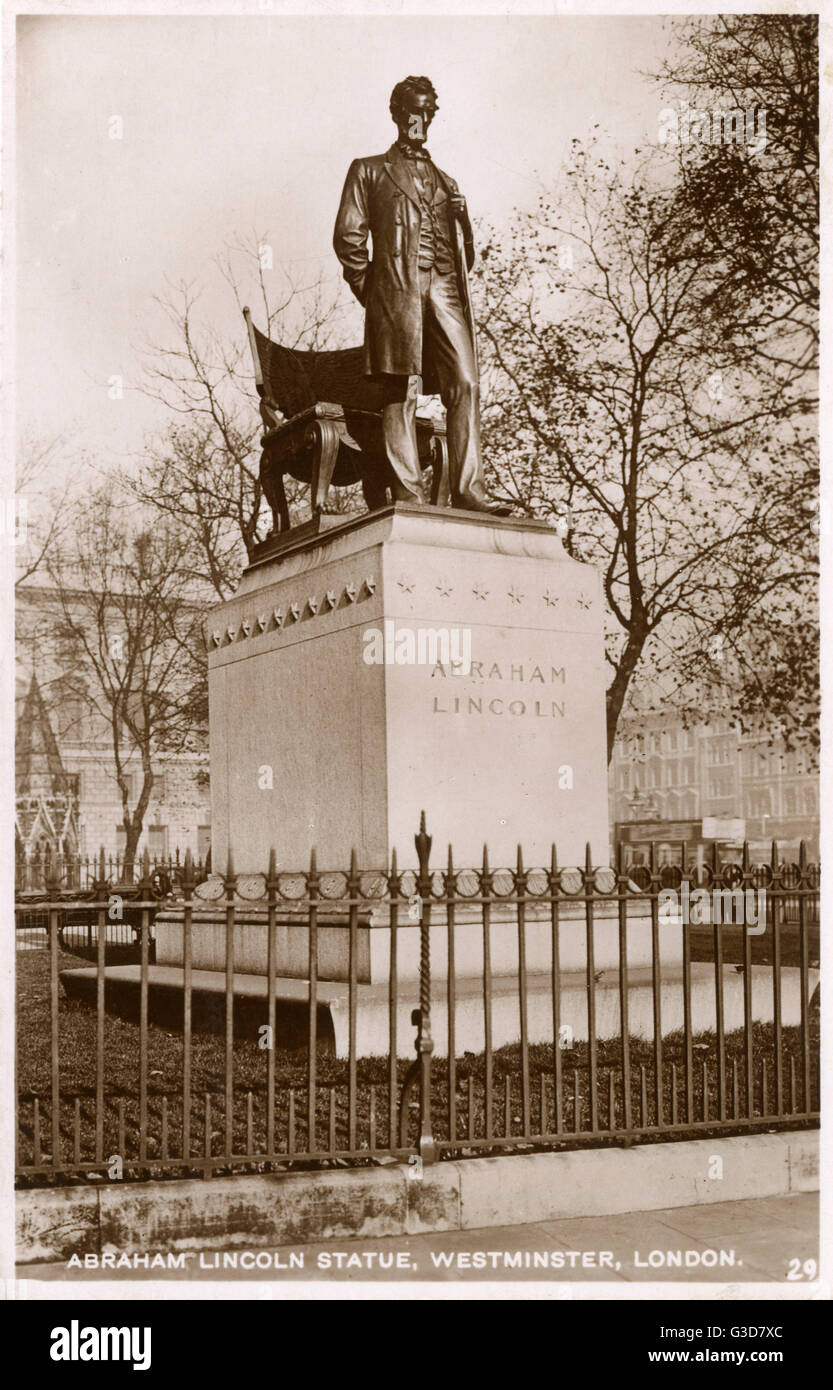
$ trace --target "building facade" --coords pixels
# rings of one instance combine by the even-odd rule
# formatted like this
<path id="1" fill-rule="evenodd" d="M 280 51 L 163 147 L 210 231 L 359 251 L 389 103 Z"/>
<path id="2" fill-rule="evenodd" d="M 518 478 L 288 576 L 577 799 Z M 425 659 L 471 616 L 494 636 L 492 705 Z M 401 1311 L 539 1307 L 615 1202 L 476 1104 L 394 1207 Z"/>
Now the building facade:
<path id="1" fill-rule="evenodd" d="M 641 713 L 623 718 L 609 768 L 611 824 L 656 822 L 659 840 L 661 827 L 675 822 L 713 820 L 735 823 L 731 840 L 746 839 L 760 850 L 768 849 L 774 839 L 785 849 L 796 850 L 803 838 L 813 859 L 819 858 L 819 782 L 816 761 L 808 750 L 790 749 L 761 731 L 742 733 L 727 718 L 685 729 L 679 716 Z"/>
<path id="2" fill-rule="evenodd" d="M 74 842 L 81 857 L 97 856 L 102 848 L 108 859 L 121 857 L 125 843 L 121 792 L 116 780 L 111 730 L 106 720 L 94 717 L 81 700 L 59 696 L 62 663 L 71 659 L 71 653 L 61 653 L 60 645 L 50 641 L 49 627 L 54 609 L 53 595 L 43 576 L 35 576 L 17 588 L 16 601 L 16 745 L 20 751 L 31 716 L 33 677 L 39 693 L 41 717 L 47 719 L 62 773 L 73 792 Z M 166 859 L 190 849 L 195 858 L 204 860 L 210 845 L 210 789 L 208 747 L 202 747 L 189 753 L 159 753 L 152 761 L 153 785 L 137 854 L 140 858 L 146 847 L 152 859 Z M 132 810 L 142 787 L 143 771 L 137 758 L 127 765 Z M 18 803 L 26 787 L 18 786 Z"/>

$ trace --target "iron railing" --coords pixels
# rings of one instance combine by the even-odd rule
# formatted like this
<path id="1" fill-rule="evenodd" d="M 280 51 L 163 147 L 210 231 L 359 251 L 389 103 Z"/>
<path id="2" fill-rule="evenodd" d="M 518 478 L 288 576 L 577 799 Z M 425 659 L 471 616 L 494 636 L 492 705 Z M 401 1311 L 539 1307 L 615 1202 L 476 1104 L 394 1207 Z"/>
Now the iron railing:
<path id="1" fill-rule="evenodd" d="M 615 867 L 570 867 L 526 868 L 520 849 L 514 869 L 492 869 L 485 849 L 479 869 L 457 869 L 450 848 L 444 870 L 430 868 L 431 841 L 423 820 L 416 838 L 417 869 L 360 870 L 354 854 L 348 871 L 319 871 L 314 852 L 307 872 L 277 872 L 274 853 L 265 874 L 210 876 L 200 884 L 187 854 L 177 903 L 160 911 L 146 858 L 132 909 L 137 939 L 135 965 L 108 964 L 110 899 L 104 891 L 81 907 L 93 920 L 94 965 L 79 968 L 60 932 L 68 901 L 53 881 L 39 909 L 47 917 L 40 948 L 18 956 L 17 1173 L 23 1182 L 73 1181 L 90 1172 L 113 1177 L 266 1170 L 296 1165 L 455 1157 L 511 1150 L 650 1141 L 816 1124 L 818 1117 L 818 1018 L 815 1000 L 819 874 L 801 846 L 798 864 L 781 864 L 775 844 L 769 863 L 702 867 L 690 874 L 690 891 L 767 894 L 760 921 L 697 926 L 667 911 L 669 893 L 689 883 L 687 865 L 628 870 L 621 853 Z M 169 963 L 153 962 L 164 924 Z M 26 932 L 27 901 L 17 905 L 18 932 Z M 223 953 L 206 968 L 205 951 L 212 940 Z"/>
<path id="2" fill-rule="evenodd" d="M 184 871 L 184 857 L 178 847 L 173 855 L 151 856 L 146 852 L 130 861 L 122 854 L 106 854 L 102 847 L 97 856 L 54 854 L 48 846 L 42 851 L 38 850 L 28 855 L 17 852 L 15 860 L 15 875 L 16 891 L 20 893 L 43 892 L 48 883 L 59 883 L 64 891 L 88 891 L 100 882 L 138 884 L 142 877 L 146 855 L 158 888 L 175 892 L 181 884 Z M 194 871 L 198 882 L 210 872 L 210 855 L 197 861 Z"/>

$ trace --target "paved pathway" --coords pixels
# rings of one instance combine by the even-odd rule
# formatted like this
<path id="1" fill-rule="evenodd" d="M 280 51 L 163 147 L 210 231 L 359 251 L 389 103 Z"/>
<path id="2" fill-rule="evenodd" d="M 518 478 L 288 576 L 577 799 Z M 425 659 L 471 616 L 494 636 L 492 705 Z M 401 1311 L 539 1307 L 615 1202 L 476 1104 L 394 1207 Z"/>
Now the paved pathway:
<path id="1" fill-rule="evenodd" d="M 818 1259 L 818 1194 L 812 1193 L 693 1206 L 604 1217 L 585 1217 L 508 1227 L 372 1240 L 336 1240 L 270 1250 L 205 1251 L 191 1255 L 180 1269 L 109 1268 L 88 1271 L 56 1264 L 21 1267 L 17 1276 L 29 1280 L 161 1279 L 268 1281 L 322 1279 L 348 1281 L 385 1279 L 464 1281 L 523 1279 L 566 1281 L 644 1281 L 741 1283 L 778 1281 L 793 1284 L 814 1277 L 806 1262 Z M 233 1254 L 237 1267 L 228 1267 Z"/>

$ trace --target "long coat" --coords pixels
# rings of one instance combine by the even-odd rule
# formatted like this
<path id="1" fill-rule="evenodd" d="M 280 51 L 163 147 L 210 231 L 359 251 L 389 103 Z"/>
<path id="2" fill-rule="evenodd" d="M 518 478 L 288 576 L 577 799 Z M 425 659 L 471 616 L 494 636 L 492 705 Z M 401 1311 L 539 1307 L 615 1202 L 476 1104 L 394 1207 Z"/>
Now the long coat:
<path id="1" fill-rule="evenodd" d="M 422 318 L 418 256 L 422 213 L 418 194 L 406 160 L 395 143 L 386 153 L 354 160 L 347 173 L 332 242 L 347 282 L 365 309 L 364 365 L 366 374 L 423 375 L 423 390 L 428 394 L 439 389 L 429 362 L 423 363 Z M 459 193 L 455 182 L 435 166 L 437 177 L 434 203 L 440 216 L 448 217 L 450 241 L 458 263 L 461 299 L 465 301 L 455 224 L 448 200 Z M 473 246 L 466 241 L 466 261 L 469 269 L 474 259 Z M 368 236 L 372 236 L 373 258 L 368 251 Z"/>

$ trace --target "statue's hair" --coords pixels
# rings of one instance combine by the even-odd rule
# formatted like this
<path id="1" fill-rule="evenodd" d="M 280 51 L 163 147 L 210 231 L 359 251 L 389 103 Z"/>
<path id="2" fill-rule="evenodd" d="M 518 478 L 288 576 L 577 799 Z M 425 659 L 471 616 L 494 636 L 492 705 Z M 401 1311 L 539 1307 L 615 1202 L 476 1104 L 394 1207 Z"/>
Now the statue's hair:
<path id="1" fill-rule="evenodd" d="M 422 76 L 410 76 L 396 84 L 391 94 L 390 101 L 390 112 L 395 121 L 402 110 L 403 104 L 408 98 L 417 95 L 424 95 L 430 97 L 434 113 L 438 108 L 438 101 L 437 94 L 429 78 Z"/>

